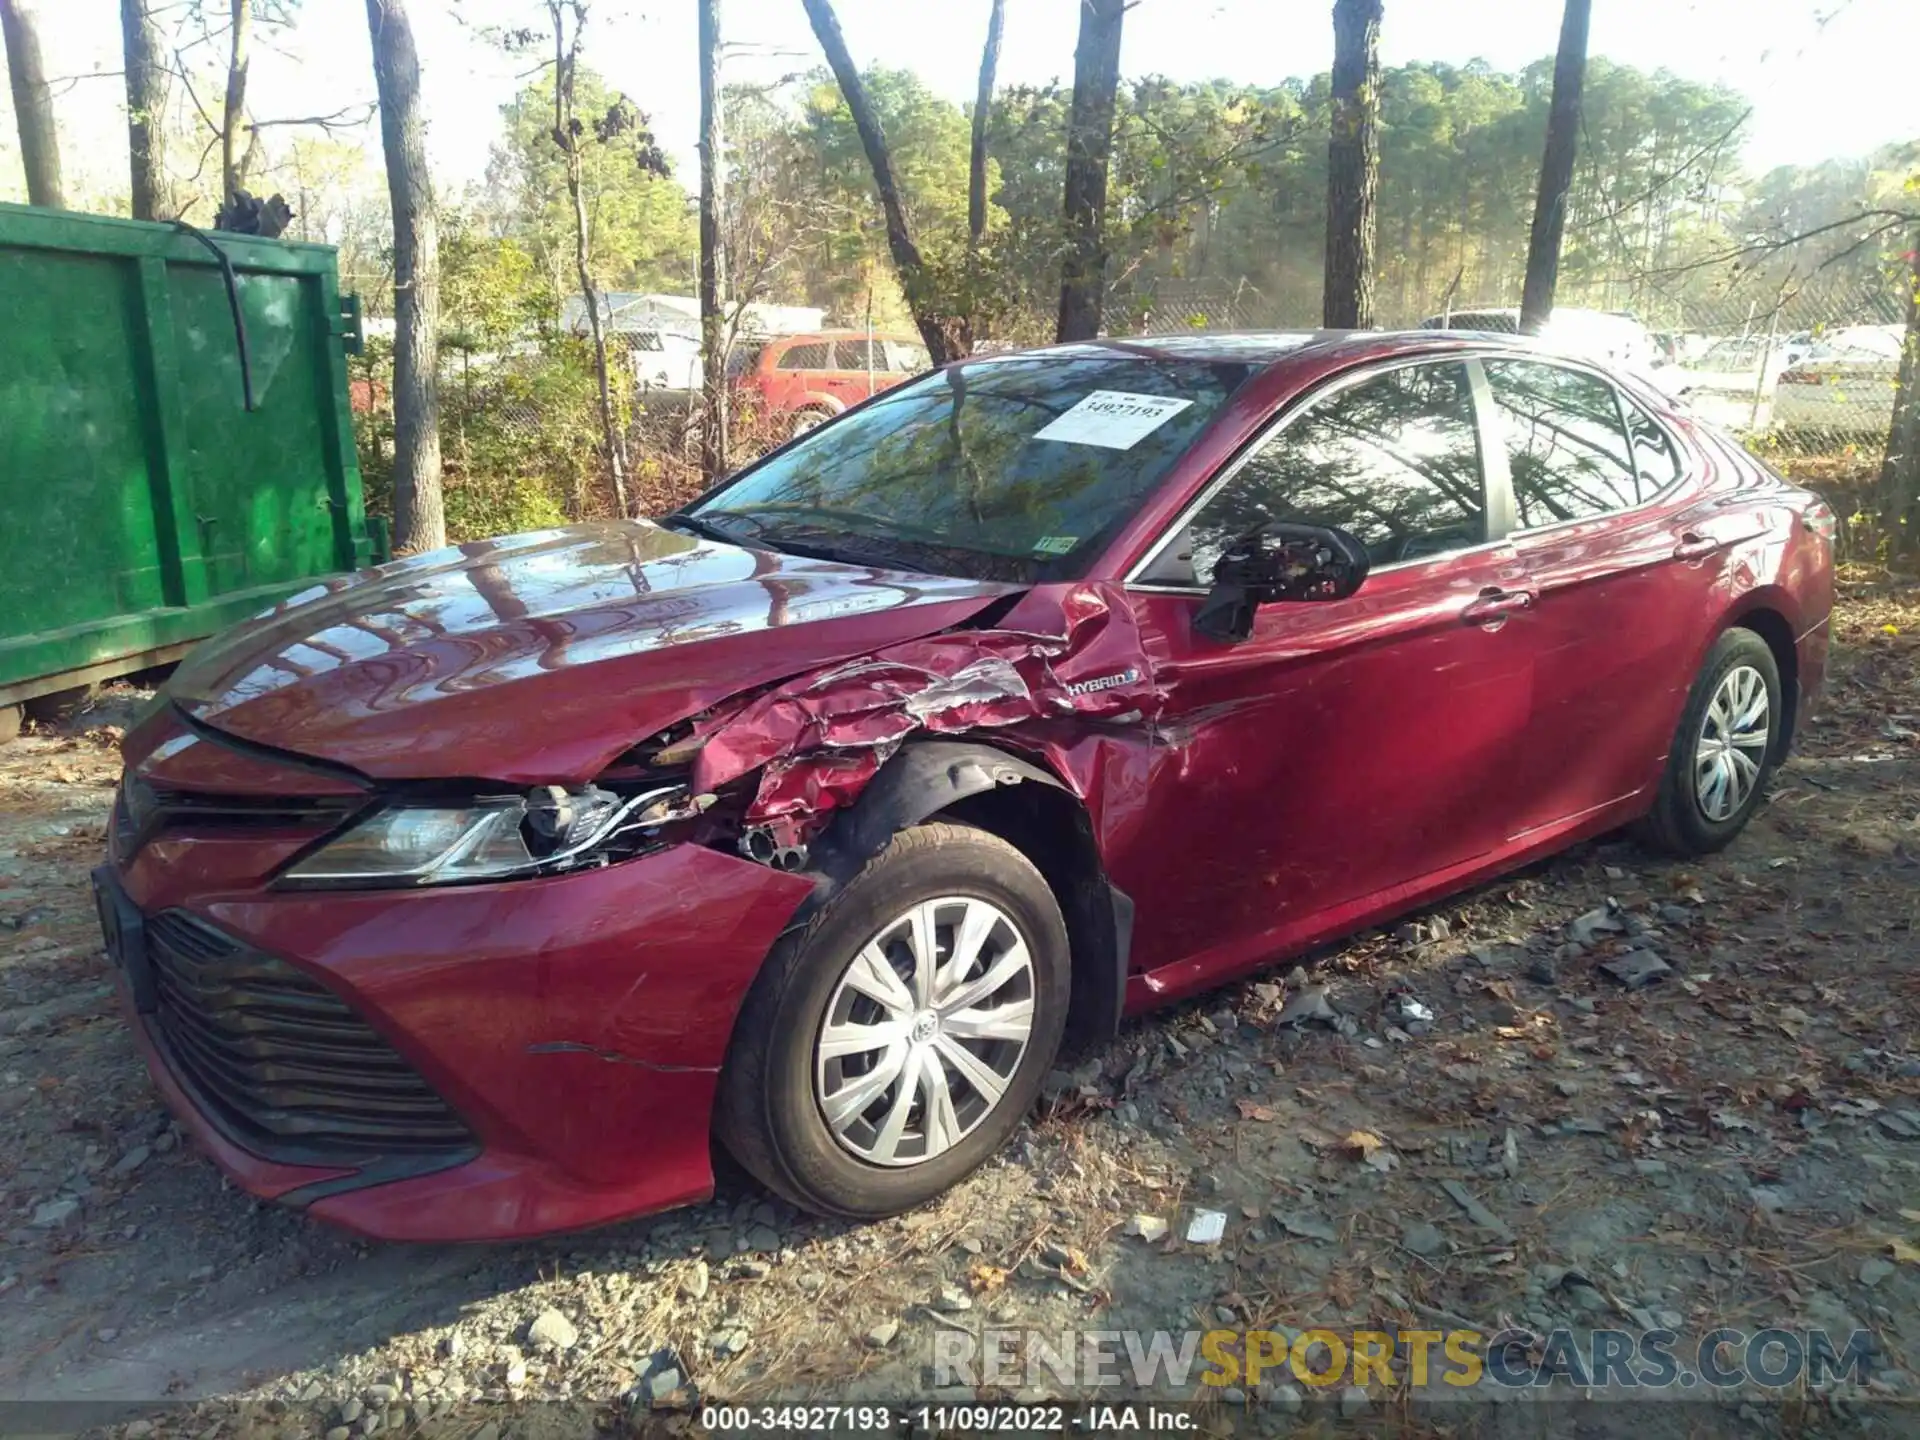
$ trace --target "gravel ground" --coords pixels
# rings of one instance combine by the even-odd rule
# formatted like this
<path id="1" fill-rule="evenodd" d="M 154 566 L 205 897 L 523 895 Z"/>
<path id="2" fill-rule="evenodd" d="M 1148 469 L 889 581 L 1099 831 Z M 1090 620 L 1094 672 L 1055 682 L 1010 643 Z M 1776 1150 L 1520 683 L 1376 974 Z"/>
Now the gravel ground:
<path id="1" fill-rule="evenodd" d="M 116 1402 L 115 1434 L 355 1436 L 386 1430 L 497 1438 L 581 1431 L 640 1416 L 681 1425 L 694 1398 L 896 1399 L 928 1393 L 935 1334 L 995 1324 L 1031 1330 L 1526 1328 L 1869 1328 L 1879 1345 L 1871 1381 L 1825 1397 L 1673 1407 L 1634 1424 L 1641 1435 L 1700 1433 L 1709 1418 L 1741 1434 L 1907 1432 L 1881 1398 L 1920 1394 L 1908 1347 L 1920 1321 L 1920 1110 L 1920 940 L 1920 588 L 1862 574 L 1847 580 L 1829 695 L 1749 833 L 1726 854 L 1689 866 L 1651 858 L 1622 839 L 1598 842 L 1318 956 L 1141 1022 L 1049 1082 L 1049 1100 L 1008 1153 L 935 1205 L 894 1221 L 854 1228 L 801 1217 L 731 1176 L 707 1206 L 557 1241 L 490 1247 L 369 1246 L 236 1193 L 164 1115 L 113 1009 L 88 897 L 133 691 L 0 750 L 0 1381 L 0 1398 Z M 1270 1386 L 1210 1395 L 1206 1418 L 1273 1430 L 1349 1423 L 1438 1434 L 1501 1428 L 1486 1406 L 1442 1419 L 1408 1414 L 1401 1396 Z M 1224 1216 L 1218 1242 L 1188 1241 L 1200 1211 Z M 1608 972 L 1660 971 L 1637 989 Z"/>

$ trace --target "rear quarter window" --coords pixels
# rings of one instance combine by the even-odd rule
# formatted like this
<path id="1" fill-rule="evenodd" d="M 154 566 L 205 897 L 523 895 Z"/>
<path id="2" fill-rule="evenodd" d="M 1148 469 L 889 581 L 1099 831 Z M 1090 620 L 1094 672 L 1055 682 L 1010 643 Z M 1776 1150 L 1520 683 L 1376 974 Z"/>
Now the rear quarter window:
<path id="1" fill-rule="evenodd" d="M 1640 482 L 1613 385 L 1588 372 L 1535 361 L 1489 360 L 1485 366 L 1497 422 L 1505 443 L 1520 528 L 1526 530 L 1595 517 L 1629 508 L 1640 502 Z"/>

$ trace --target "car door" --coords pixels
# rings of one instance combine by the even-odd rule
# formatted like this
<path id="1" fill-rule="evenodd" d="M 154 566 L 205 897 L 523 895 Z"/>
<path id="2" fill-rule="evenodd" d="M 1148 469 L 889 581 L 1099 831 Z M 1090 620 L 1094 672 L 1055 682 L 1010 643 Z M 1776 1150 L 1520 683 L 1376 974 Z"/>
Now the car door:
<path id="1" fill-rule="evenodd" d="M 795 411 L 814 403 L 827 392 L 823 382 L 832 363 L 832 342 L 823 338 L 785 342 L 774 357 L 768 397 L 770 408 L 777 412 Z"/>
<path id="2" fill-rule="evenodd" d="M 1378 368 L 1344 379 L 1259 441 L 1135 571 L 1129 585 L 1145 631 L 1157 637 L 1156 676 L 1165 696 L 1159 733 L 1164 755 L 1127 806 L 1134 835 L 1113 878 L 1136 899 L 1134 957 L 1146 969 L 1181 959 L 1211 979 L 1383 904 L 1419 878 L 1468 864 L 1503 843 L 1514 802 L 1506 768 L 1529 715 L 1530 656 L 1508 617 L 1530 589 L 1510 546 L 1496 539 L 1506 523 L 1496 503 L 1491 515 L 1467 366 L 1454 361 Z M 1193 630 L 1202 576 L 1232 540 L 1277 519 L 1338 525 L 1365 540 L 1374 568 L 1358 593 L 1343 601 L 1262 606 L 1248 641 L 1228 644 Z"/>
<path id="3" fill-rule="evenodd" d="M 1514 757 L 1514 781 L 1526 803 L 1517 835 L 1574 820 L 1625 800 L 1656 782 L 1711 613 L 1727 546 L 1744 537 L 1741 512 L 1696 506 L 1697 488 L 1684 473 L 1683 448 L 1638 405 L 1594 370 L 1530 359 L 1488 359 L 1484 364 L 1493 425 L 1506 456 L 1515 504 L 1514 550 L 1538 590 L 1537 603 L 1515 622 L 1535 649 L 1534 716 L 1527 743 Z"/>
<path id="4" fill-rule="evenodd" d="M 888 384 L 884 351 L 879 342 L 860 337 L 841 337 L 833 342 L 832 372 L 824 378 L 826 391 L 849 406 L 859 403 Z M 873 364 L 869 369 L 869 354 Z"/>

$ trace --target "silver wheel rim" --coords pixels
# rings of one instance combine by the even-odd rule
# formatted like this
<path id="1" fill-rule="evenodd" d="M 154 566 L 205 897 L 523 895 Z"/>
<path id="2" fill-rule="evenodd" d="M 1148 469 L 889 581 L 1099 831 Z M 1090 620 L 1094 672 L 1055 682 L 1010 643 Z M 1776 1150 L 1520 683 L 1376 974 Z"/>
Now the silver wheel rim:
<path id="1" fill-rule="evenodd" d="M 1707 820 L 1722 823 L 1738 813 L 1750 798 L 1758 782 L 1770 740 L 1771 724 L 1768 690 L 1764 677 L 1751 666 L 1739 665 L 1724 675 L 1704 715 L 1695 753 L 1696 798 Z"/>
<path id="2" fill-rule="evenodd" d="M 1036 992 L 1030 947 L 1008 914 L 981 898 L 952 896 L 918 903 L 879 929 L 851 960 L 831 996 L 815 1048 L 815 1095 L 822 1114 L 839 1143 L 854 1156 L 873 1164 L 900 1168 L 927 1162 L 958 1144 L 999 1107 L 1026 1052 L 1032 1033 Z"/>

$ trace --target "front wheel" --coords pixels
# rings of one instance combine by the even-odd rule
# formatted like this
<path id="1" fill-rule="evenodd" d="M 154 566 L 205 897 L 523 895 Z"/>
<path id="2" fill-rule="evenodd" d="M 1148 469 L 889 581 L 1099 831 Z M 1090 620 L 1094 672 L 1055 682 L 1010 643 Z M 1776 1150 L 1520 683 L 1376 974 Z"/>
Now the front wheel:
<path id="1" fill-rule="evenodd" d="M 1042 876 L 1023 854 L 994 835 L 965 826 L 935 822 L 901 833 L 800 930 L 777 943 L 744 1003 L 721 1082 L 717 1128 L 730 1153 L 758 1179 L 806 1210 L 855 1218 L 881 1217 L 911 1208 L 945 1191 L 1000 1149 L 1031 1108 L 1062 1041 L 1070 986 L 1068 940 L 1058 904 Z"/>
<path id="2" fill-rule="evenodd" d="M 1657 848 L 1679 855 L 1702 855 L 1723 849 L 1743 830 L 1756 809 L 1779 752 L 1779 728 L 1785 717 L 1777 662 L 1768 644 L 1753 631 L 1735 627 L 1723 633 L 1711 648 L 1691 690 L 1672 744 L 1653 809 L 1642 826 L 1644 837 Z"/>

